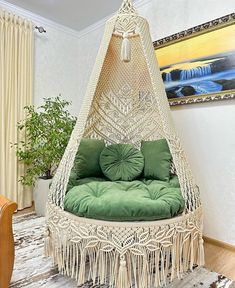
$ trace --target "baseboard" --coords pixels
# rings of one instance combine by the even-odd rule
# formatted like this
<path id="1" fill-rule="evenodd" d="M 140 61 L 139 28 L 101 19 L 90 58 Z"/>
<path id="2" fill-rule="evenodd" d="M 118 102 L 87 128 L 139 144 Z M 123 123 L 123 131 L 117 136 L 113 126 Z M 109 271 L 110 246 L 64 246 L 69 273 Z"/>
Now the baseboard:
<path id="1" fill-rule="evenodd" d="M 219 247 L 229 250 L 233 252 L 235 252 L 235 246 L 221 241 L 205 236 L 203 236 L 203 238 L 205 242 L 205 243 L 212 244 Z"/>
<path id="2" fill-rule="evenodd" d="M 35 213 L 35 209 L 34 202 L 33 200 L 32 203 L 31 207 L 28 207 L 21 210 L 16 211 L 14 215 L 15 217 L 17 216 L 21 216 L 23 215 L 33 213 L 31 212 Z"/>

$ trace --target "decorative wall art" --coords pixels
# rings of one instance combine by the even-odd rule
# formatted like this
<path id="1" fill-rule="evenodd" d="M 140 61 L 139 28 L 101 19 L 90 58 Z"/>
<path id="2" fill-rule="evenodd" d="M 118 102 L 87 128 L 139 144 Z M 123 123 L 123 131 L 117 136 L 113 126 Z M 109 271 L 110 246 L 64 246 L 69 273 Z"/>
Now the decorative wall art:
<path id="1" fill-rule="evenodd" d="M 189 29 L 154 42 L 154 46 L 164 82 L 168 98 L 171 106 L 182 104 L 188 104 L 235 98 L 235 13 L 234 13 Z"/>

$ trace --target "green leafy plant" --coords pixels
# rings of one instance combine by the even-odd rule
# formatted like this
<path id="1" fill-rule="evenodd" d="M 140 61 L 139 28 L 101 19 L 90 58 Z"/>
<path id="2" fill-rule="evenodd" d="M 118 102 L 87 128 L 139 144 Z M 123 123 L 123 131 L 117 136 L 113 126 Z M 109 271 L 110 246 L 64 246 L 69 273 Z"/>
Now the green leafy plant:
<path id="1" fill-rule="evenodd" d="M 16 149 L 16 154 L 19 160 L 26 165 L 25 175 L 21 177 L 20 181 L 23 185 L 32 186 L 38 177 L 45 179 L 51 179 L 54 174 L 63 155 L 76 121 L 75 117 L 71 116 L 67 108 L 71 103 L 61 99 L 59 96 L 55 98 L 44 98 L 44 104 L 37 109 L 33 106 L 26 106 L 26 119 L 18 123 L 18 130 L 20 134 L 25 134 L 25 140 L 19 141 L 19 143 L 15 143 Z"/>

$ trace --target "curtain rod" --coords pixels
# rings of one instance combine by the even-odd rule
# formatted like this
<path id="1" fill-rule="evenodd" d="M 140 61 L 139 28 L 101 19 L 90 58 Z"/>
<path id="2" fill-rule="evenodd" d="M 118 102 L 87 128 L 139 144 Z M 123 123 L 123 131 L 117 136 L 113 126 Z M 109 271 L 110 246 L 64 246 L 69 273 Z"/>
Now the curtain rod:
<path id="1" fill-rule="evenodd" d="M 22 21 L 26 21 L 25 20 L 29 21 L 31 20 L 25 19 L 25 18 L 15 14 L 16 13 L 10 12 L 12 11 L 8 11 L 4 9 L 3 10 L 0 6 L 0 12 L 2 12 L 1 14 L 1 18 L 5 19 L 4 14 L 6 14 L 11 15 L 20 19 L 22 19 Z M 33 23 L 34 29 L 38 30 L 40 34 L 41 33 L 46 33 L 46 31 L 44 27 L 42 26 L 38 26 Z M 7 18 L 8 20 L 8 17 Z"/>
<path id="2" fill-rule="evenodd" d="M 35 26 L 35 29 L 39 31 L 39 33 L 46 33 L 46 29 L 45 31 L 44 27 L 40 26 Z"/>

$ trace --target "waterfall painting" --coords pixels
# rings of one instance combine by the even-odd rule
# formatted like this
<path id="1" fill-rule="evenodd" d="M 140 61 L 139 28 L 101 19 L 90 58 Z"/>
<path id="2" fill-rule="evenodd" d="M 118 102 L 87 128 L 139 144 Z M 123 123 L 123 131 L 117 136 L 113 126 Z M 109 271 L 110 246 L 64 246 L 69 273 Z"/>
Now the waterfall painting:
<path id="1" fill-rule="evenodd" d="M 235 13 L 231 14 L 198 26 L 154 42 L 156 55 L 162 74 L 163 79 L 170 105 L 187 104 L 205 102 L 216 100 L 231 99 L 235 99 Z"/>

